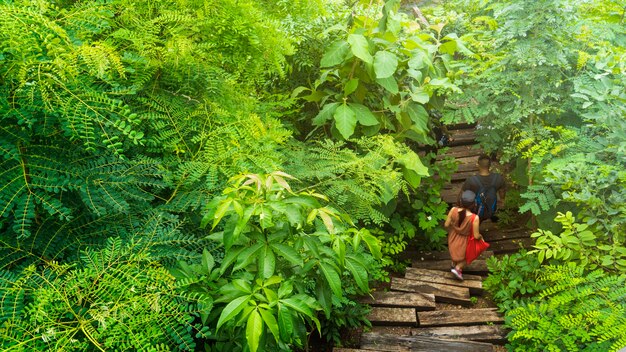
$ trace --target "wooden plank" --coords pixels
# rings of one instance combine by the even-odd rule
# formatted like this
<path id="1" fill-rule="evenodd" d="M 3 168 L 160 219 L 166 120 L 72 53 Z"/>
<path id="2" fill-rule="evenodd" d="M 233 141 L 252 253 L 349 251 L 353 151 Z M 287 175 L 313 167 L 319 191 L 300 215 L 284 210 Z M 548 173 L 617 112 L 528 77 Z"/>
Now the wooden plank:
<path id="1" fill-rule="evenodd" d="M 453 174 L 451 176 L 451 180 L 452 182 L 459 181 L 463 182 L 470 177 L 476 174 L 476 172 L 471 170 L 469 171 L 462 171 L 464 172 L 457 171 Z"/>
<path id="2" fill-rule="evenodd" d="M 477 124 L 475 123 L 469 123 L 463 122 L 465 123 L 457 123 L 449 125 L 446 125 L 446 129 L 449 131 L 463 129 L 475 129 Z"/>
<path id="3" fill-rule="evenodd" d="M 455 146 L 472 144 L 476 144 L 476 131 L 473 129 L 461 129 L 459 130 L 450 131 L 450 137 L 449 146 Z"/>
<path id="4" fill-rule="evenodd" d="M 412 258 L 418 260 L 450 260 L 450 254 L 448 250 L 442 251 L 412 251 L 408 250 L 403 253 L 403 258 L 411 259 Z M 494 255 L 493 251 L 487 250 L 480 255 L 486 258 Z"/>
<path id="5" fill-rule="evenodd" d="M 449 271 L 435 270 L 419 268 L 412 267 L 408 267 L 406 270 L 405 278 L 410 278 L 407 276 L 412 275 L 420 277 L 439 278 L 449 279 L 449 284 L 456 283 L 462 285 L 462 281 L 457 280 L 455 276 Z M 479 275 L 467 274 L 463 273 L 465 281 L 476 281 L 481 282 L 483 279 L 483 277 Z"/>
<path id="6" fill-rule="evenodd" d="M 494 253 L 498 254 L 507 253 L 517 252 L 520 248 L 532 249 L 535 242 L 535 238 L 522 238 L 520 239 L 516 239 L 501 241 L 496 241 L 490 242 L 490 249 L 494 251 Z"/>
<path id="7" fill-rule="evenodd" d="M 459 172 L 478 171 L 478 166 L 477 164 L 478 160 L 478 156 L 471 156 L 469 157 L 458 158 L 456 159 L 457 165 L 457 172 Z"/>
<path id="8" fill-rule="evenodd" d="M 481 233 L 487 242 L 503 241 L 504 240 L 508 241 L 513 239 L 517 239 L 530 238 L 531 230 L 526 230 L 524 229 L 513 232 L 505 232 L 498 229 L 481 229 Z"/>
<path id="9" fill-rule="evenodd" d="M 477 342 L 448 340 L 439 339 L 430 337 L 416 336 L 404 336 L 381 334 L 369 332 L 362 335 L 361 340 L 361 348 L 366 350 L 375 351 L 399 351 L 403 352 L 407 351 L 414 352 L 447 352 L 451 351 L 460 352 L 478 352 L 493 351 L 494 346 L 490 344 Z"/>
<path id="10" fill-rule="evenodd" d="M 500 325 L 476 325 L 472 326 L 455 326 L 439 327 L 419 328 L 411 329 L 411 335 L 453 340 L 465 340 L 495 343 L 501 343 L 505 341 L 506 333 L 505 329 Z"/>
<path id="11" fill-rule="evenodd" d="M 405 279 L 422 281 L 426 282 L 443 284 L 453 286 L 469 288 L 470 294 L 479 295 L 483 293 L 482 281 L 482 277 L 468 274 L 464 274 L 464 281 L 460 281 L 454 277 L 454 275 L 450 272 L 445 272 L 425 269 L 413 268 L 406 268 Z"/>
<path id="12" fill-rule="evenodd" d="M 430 293 L 434 295 L 436 302 L 441 302 L 464 305 L 470 306 L 470 293 L 468 288 L 461 287 L 415 280 L 399 278 L 392 278 L 391 285 L 391 289 L 396 291 Z"/>
<path id="13" fill-rule="evenodd" d="M 388 292 L 376 292 L 372 293 L 373 298 L 371 297 L 362 298 L 361 303 L 382 307 L 399 307 L 414 308 L 421 311 L 426 310 L 434 310 L 436 306 L 435 303 L 435 298 L 433 294 L 423 293 L 417 293 L 395 292 L 392 291 Z"/>
<path id="14" fill-rule="evenodd" d="M 497 308 L 483 308 L 479 309 L 442 310 L 426 312 L 418 312 L 419 327 L 432 327 L 454 325 L 473 325 L 491 323 L 502 323 L 504 319 L 501 314 L 498 313 Z"/>
<path id="15" fill-rule="evenodd" d="M 333 348 L 332 351 L 335 352 L 386 352 L 388 351 L 380 350 L 366 350 L 362 349 L 346 348 Z"/>
<path id="16" fill-rule="evenodd" d="M 408 325 L 417 326 L 417 317 L 415 308 L 402 308 L 380 307 L 373 307 L 367 318 L 372 324 L 381 325 Z"/>
<path id="17" fill-rule="evenodd" d="M 452 183 L 450 189 L 442 189 L 440 192 L 441 198 L 447 203 L 452 204 L 456 204 L 457 202 L 458 196 L 460 191 L 462 187 L 462 183 Z"/>
<path id="18" fill-rule="evenodd" d="M 478 145 L 462 145 L 460 146 L 448 147 L 447 151 L 440 151 L 436 158 L 437 160 L 441 160 L 446 157 L 461 158 L 465 157 L 478 156 L 484 152 L 480 149 Z"/>
<path id="19" fill-rule="evenodd" d="M 434 270 L 449 271 L 451 267 L 451 260 L 422 261 L 418 260 L 412 260 L 412 267 L 416 268 L 420 268 Z M 468 266 L 463 269 L 463 272 L 474 273 L 485 273 L 489 271 L 486 264 L 486 260 L 482 259 L 476 259 Z"/>

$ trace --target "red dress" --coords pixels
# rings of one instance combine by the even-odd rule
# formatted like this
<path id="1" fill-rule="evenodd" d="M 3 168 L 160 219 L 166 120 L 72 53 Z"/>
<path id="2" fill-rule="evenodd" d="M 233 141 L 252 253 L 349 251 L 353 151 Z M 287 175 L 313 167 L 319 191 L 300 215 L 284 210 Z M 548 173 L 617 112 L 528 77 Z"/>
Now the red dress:
<path id="1" fill-rule="evenodd" d="M 468 240 L 468 237 L 471 231 L 471 227 L 474 219 L 474 214 L 466 215 L 460 226 L 458 226 L 459 210 L 465 211 L 465 209 L 455 207 L 451 213 L 451 224 L 448 230 L 448 246 L 452 261 L 457 262 L 464 261 L 465 257 Z"/>

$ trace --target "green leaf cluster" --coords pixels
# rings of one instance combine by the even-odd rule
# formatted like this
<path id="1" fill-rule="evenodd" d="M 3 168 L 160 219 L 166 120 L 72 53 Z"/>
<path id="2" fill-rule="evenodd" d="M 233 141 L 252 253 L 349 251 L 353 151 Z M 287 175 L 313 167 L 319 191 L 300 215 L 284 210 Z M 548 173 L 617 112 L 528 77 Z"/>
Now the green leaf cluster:
<path id="1" fill-rule="evenodd" d="M 563 231 L 557 235 L 549 231 L 540 230 L 530 236 L 536 239 L 535 250 L 528 252 L 537 254 L 539 262 L 548 261 L 553 258 L 561 262 L 575 262 L 582 267 L 592 270 L 599 268 L 609 271 L 626 272 L 626 248 L 620 242 L 607 241 L 597 229 L 598 227 L 584 223 L 577 223 L 571 211 L 564 214 L 560 212 L 554 220 L 562 225 Z"/>
<path id="2" fill-rule="evenodd" d="M 487 263 L 490 273 L 484 282 L 484 288 L 491 293 L 493 298 L 500 308 L 507 312 L 532 299 L 542 290 L 546 288 L 545 284 L 538 280 L 538 275 L 540 275 L 541 264 L 536 256 L 528 254 L 527 250 L 523 249 L 516 253 L 504 255 L 501 258 L 491 257 L 487 259 Z"/>
<path id="3" fill-rule="evenodd" d="M 537 301 L 525 304 L 506 313 L 505 324 L 513 329 L 508 335 L 509 341 L 508 348 L 518 351 L 534 351 L 538 349 L 552 351 L 617 351 L 626 346 L 626 340 L 622 333 L 626 327 L 626 277 L 622 275 L 612 275 L 598 269 L 587 274 L 583 268 L 572 262 L 567 265 L 546 267 L 538 281 L 547 286 L 537 297 Z"/>
<path id="4" fill-rule="evenodd" d="M 379 241 L 365 229 L 356 230 L 348 216 L 325 204 L 327 197 L 313 191 L 294 192 L 287 181 L 294 178 L 283 172 L 276 171 L 268 174 L 248 174 L 234 177 L 221 196 L 216 197 L 207 205 L 202 224 L 216 230 L 209 236 L 223 246 L 224 257 L 219 268 L 219 275 L 225 280 L 225 284 L 208 292 L 214 299 L 216 312 L 220 312 L 215 329 L 217 342 L 222 344 L 232 341 L 237 348 L 246 348 L 252 351 L 274 349 L 286 350 L 292 346 L 303 347 L 307 345 L 307 334 L 312 326 L 320 332 L 321 326 L 316 312 L 322 311 L 328 319 L 336 308 L 336 302 L 344 297 L 344 291 L 356 294 L 368 294 L 372 271 L 378 270 L 377 261 L 382 257 Z"/>
<path id="5" fill-rule="evenodd" d="M 321 108 L 316 116 L 312 119 L 313 125 L 318 127 L 330 125 L 330 135 L 339 139 L 388 133 L 400 140 L 406 139 L 420 143 L 429 144 L 433 142 L 430 130 L 432 123 L 428 111 L 442 107 L 446 94 L 461 91 L 452 82 L 449 72 L 454 70 L 454 55 L 459 52 L 470 53 L 455 34 L 442 35 L 443 25 L 434 25 L 428 28 L 421 28 L 417 22 L 398 10 L 399 1 L 390 1 L 381 7 L 382 18 L 372 18 L 368 12 L 356 13 L 352 20 L 352 25 L 343 28 L 333 37 L 320 61 L 320 75 L 312 85 L 299 87 L 294 92 L 306 101 L 318 104 Z"/>
<path id="6" fill-rule="evenodd" d="M 194 351 L 196 344 L 194 337 L 209 334 L 205 327 L 193 323 L 194 317 L 200 313 L 199 306 L 194 298 L 178 290 L 175 280 L 164 267 L 154 262 L 147 252 L 138 251 L 132 246 L 123 244 L 121 239 L 111 237 L 102 250 L 83 250 L 80 260 L 68 265 L 43 259 L 38 262 L 27 266 L 18 272 L 3 270 L 0 276 L 1 297 L 0 304 L 0 343 L 4 351 L 63 350 L 73 351 L 92 350 L 140 350 L 145 349 Z"/>

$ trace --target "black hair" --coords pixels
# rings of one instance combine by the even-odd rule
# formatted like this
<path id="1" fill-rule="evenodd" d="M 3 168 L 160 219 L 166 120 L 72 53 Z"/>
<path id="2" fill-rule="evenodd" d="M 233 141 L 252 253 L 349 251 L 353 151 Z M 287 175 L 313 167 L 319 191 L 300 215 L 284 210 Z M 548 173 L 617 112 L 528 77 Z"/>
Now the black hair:
<path id="1" fill-rule="evenodd" d="M 457 206 L 461 208 L 462 210 L 463 211 L 459 211 L 459 215 L 457 227 L 458 226 L 460 227 L 464 220 L 466 216 L 466 210 L 469 210 L 474 213 L 475 201 L 465 201 L 461 198 L 460 198 Z"/>
<path id="2" fill-rule="evenodd" d="M 478 163 L 480 167 L 486 168 L 490 168 L 491 164 L 491 158 L 486 154 L 481 154 L 478 159 Z"/>

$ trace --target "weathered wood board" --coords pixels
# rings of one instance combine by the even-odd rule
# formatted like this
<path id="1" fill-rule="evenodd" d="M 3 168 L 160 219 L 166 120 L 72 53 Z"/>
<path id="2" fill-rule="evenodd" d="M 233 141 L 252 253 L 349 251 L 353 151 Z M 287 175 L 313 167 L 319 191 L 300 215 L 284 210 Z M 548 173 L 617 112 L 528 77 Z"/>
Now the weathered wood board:
<path id="1" fill-rule="evenodd" d="M 372 324 L 379 325 L 408 325 L 417 326 L 417 313 L 415 308 L 380 307 L 373 307 L 367 318 Z"/>
<path id="2" fill-rule="evenodd" d="M 452 147 L 455 146 L 471 144 L 475 144 L 476 142 L 475 137 L 476 139 L 476 131 L 473 129 L 460 129 L 456 130 L 450 131 L 450 140 L 448 145 Z"/>
<path id="3" fill-rule="evenodd" d="M 448 326 L 452 325 L 456 326 L 461 325 L 472 325 L 492 323 L 501 323 L 505 320 L 502 315 L 498 313 L 497 308 L 483 308 L 479 309 L 442 310 L 440 310 L 425 312 L 418 312 L 419 327 L 427 327 Z"/>
<path id="4" fill-rule="evenodd" d="M 454 340 L 467 340 L 494 343 L 500 343 L 505 341 L 506 331 L 501 325 L 474 325 L 472 326 L 454 326 L 438 327 L 416 328 L 411 330 L 411 335 Z"/>
<path id="5" fill-rule="evenodd" d="M 532 249 L 535 242 L 535 238 L 522 238 L 516 239 L 488 242 L 490 243 L 490 249 L 494 251 L 494 253 L 500 254 L 501 253 L 510 253 L 514 252 L 519 251 L 520 248 Z"/>
<path id="6" fill-rule="evenodd" d="M 470 305 L 470 293 L 468 288 L 437 283 L 400 278 L 392 278 L 391 285 L 391 289 L 395 291 L 430 293 L 435 296 L 435 301 L 455 304 Z"/>
<path id="7" fill-rule="evenodd" d="M 450 271 L 451 265 L 451 260 L 440 260 L 430 261 L 412 260 L 412 267 L 416 268 L 420 268 L 433 270 Z M 470 273 L 483 273 L 488 272 L 488 270 L 485 259 L 476 259 L 469 265 L 462 269 L 465 277 L 465 272 Z"/>
<path id="8" fill-rule="evenodd" d="M 461 145 L 459 146 L 449 147 L 447 151 L 436 156 L 439 161 L 445 157 L 463 158 L 475 156 L 479 156 L 483 151 L 476 145 Z"/>
<path id="9" fill-rule="evenodd" d="M 436 283 L 468 288 L 470 290 L 470 294 L 483 294 L 482 280 L 482 276 L 468 274 L 464 274 L 464 281 L 457 280 L 451 272 L 414 268 L 406 268 L 405 278 L 408 279 Z"/>
<path id="10" fill-rule="evenodd" d="M 370 333 L 364 333 L 361 339 L 361 349 L 372 351 L 391 351 L 424 352 L 448 352 L 452 351 L 459 352 L 478 352 L 493 351 L 493 345 L 485 343 L 466 341 L 459 341 L 418 336 L 404 336 Z"/>
<path id="11" fill-rule="evenodd" d="M 408 250 L 403 253 L 403 257 L 408 259 L 421 260 L 421 261 L 428 260 L 450 260 L 450 254 L 448 250 L 442 251 L 408 251 Z M 487 250 L 481 254 L 481 258 L 482 257 L 486 258 L 494 255 L 493 251 Z"/>
<path id="12" fill-rule="evenodd" d="M 433 294 L 423 293 L 418 293 L 396 292 L 391 291 L 389 292 L 376 292 L 372 293 L 373 298 L 369 297 L 363 298 L 360 302 L 374 306 L 387 307 L 399 307 L 414 308 L 421 311 L 424 310 L 434 310 L 436 306 L 435 303 L 435 298 Z"/>
<path id="13" fill-rule="evenodd" d="M 507 232 L 497 229 L 489 228 L 481 229 L 481 233 L 486 241 L 491 243 L 497 241 L 509 241 L 515 239 L 521 239 L 530 238 L 531 230 L 521 229 L 517 231 L 511 231 Z"/>

